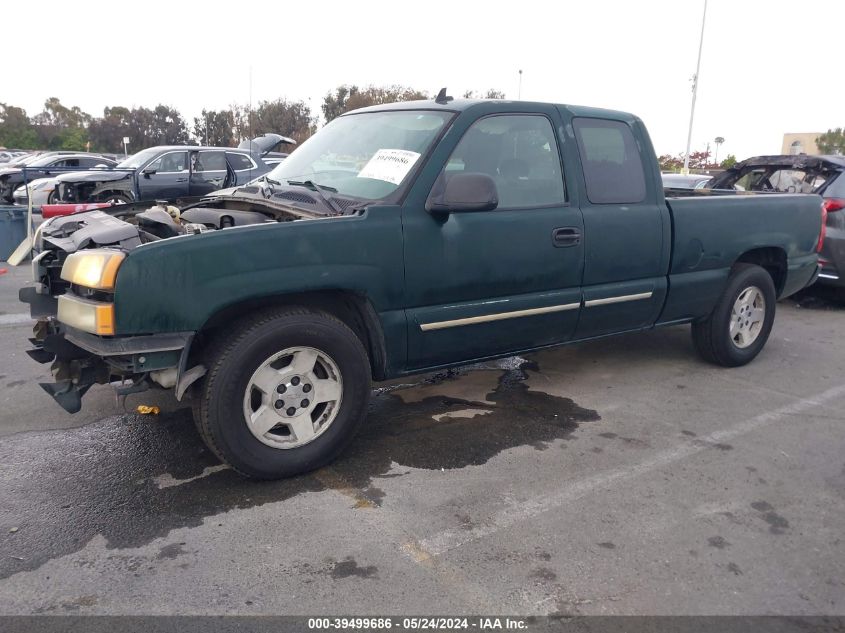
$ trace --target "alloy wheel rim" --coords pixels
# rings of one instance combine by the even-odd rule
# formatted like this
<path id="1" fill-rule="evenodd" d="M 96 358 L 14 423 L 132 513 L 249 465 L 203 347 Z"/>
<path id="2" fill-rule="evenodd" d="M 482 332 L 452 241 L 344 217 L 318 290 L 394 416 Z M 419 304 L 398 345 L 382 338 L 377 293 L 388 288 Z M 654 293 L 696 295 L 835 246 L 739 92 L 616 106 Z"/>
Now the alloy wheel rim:
<path id="1" fill-rule="evenodd" d="M 766 312 L 765 298 L 761 290 L 755 286 L 751 286 L 741 292 L 734 303 L 731 314 L 729 334 L 734 345 L 741 349 L 747 348 L 757 340 L 762 330 Z"/>
<path id="2" fill-rule="evenodd" d="M 311 442 L 324 433 L 336 418 L 340 408 L 343 391 L 342 377 L 336 362 L 326 353 L 311 347 L 291 347 L 272 355 L 258 367 L 249 380 L 244 394 L 243 409 L 245 422 L 253 436 L 266 445 L 281 449 L 297 448 Z"/>

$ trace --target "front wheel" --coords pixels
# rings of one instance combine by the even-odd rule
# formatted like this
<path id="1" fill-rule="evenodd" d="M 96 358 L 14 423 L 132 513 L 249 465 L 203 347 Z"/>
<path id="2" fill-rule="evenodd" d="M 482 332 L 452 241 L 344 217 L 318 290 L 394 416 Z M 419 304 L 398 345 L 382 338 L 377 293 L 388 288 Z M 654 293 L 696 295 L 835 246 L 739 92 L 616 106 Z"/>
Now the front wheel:
<path id="1" fill-rule="evenodd" d="M 737 264 L 733 269 L 724 293 L 708 318 L 692 325 L 693 342 L 698 352 L 705 360 L 726 367 L 734 367 L 747 364 L 757 356 L 764 346 L 772 329 L 775 315 L 776 293 L 773 281 L 769 273 L 761 267 L 753 264 Z"/>
<path id="2" fill-rule="evenodd" d="M 105 202 L 114 205 L 118 205 L 127 204 L 131 202 L 130 198 L 124 194 L 110 193 L 102 198 L 101 202 Z"/>
<path id="3" fill-rule="evenodd" d="M 237 471 L 254 478 L 272 479 L 296 475 L 322 466 L 334 459 L 351 440 L 365 416 L 370 390 L 370 367 L 367 353 L 357 336 L 343 323 L 327 313 L 303 308 L 288 308 L 263 313 L 241 323 L 209 352 L 207 377 L 195 395 L 194 413 L 198 429 L 211 450 Z"/>

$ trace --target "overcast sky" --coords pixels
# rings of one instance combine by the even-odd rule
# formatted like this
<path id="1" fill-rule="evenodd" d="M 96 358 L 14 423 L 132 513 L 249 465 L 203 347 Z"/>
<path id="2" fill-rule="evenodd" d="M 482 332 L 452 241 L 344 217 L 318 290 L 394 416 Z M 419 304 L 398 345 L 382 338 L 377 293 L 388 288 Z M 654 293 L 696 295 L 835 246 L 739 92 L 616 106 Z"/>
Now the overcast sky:
<path id="1" fill-rule="evenodd" d="M 3 57 L 5 68 L 0 101 L 24 107 L 32 116 L 51 95 L 97 116 L 106 105 L 151 106 L 160 102 L 177 107 L 189 120 L 204 108 L 217 109 L 249 99 L 252 66 L 252 102 L 282 97 L 306 100 L 317 113 L 324 94 L 338 84 L 402 84 L 433 92 L 446 85 L 453 96 L 469 89 L 497 88 L 516 99 L 519 69 L 523 69 L 522 98 L 629 110 L 641 116 L 649 128 L 658 153 L 679 153 L 685 149 L 691 94 L 704 0 L 567 0 L 506 2 L 321 0 L 309 2 L 245 1 L 43 1 L 38 3 L 12 2 L 3 5 L 5 32 L 0 48 L 17 48 L 17 55 Z M 779 153 L 784 132 L 814 132 L 845 125 L 845 84 L 840 39 L 845 16 L 845 0 L 709 0 L 692 149 L 702 149 L 718 135 L 726 139 L 719 156 Z"/>

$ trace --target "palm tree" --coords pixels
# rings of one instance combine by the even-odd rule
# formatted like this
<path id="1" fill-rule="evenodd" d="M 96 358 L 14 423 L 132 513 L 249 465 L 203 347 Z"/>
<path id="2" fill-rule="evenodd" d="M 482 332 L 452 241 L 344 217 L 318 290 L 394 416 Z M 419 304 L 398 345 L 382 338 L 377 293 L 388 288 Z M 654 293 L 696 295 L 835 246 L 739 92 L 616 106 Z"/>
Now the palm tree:
<path id="1" fill-rule="evenodd" d="M 719 136 L 715 138 L 716 149 L 714 158 L 714 162 L 718 165 L 718 155 L 719 147 L 725 140 L 723 137 Z"/>

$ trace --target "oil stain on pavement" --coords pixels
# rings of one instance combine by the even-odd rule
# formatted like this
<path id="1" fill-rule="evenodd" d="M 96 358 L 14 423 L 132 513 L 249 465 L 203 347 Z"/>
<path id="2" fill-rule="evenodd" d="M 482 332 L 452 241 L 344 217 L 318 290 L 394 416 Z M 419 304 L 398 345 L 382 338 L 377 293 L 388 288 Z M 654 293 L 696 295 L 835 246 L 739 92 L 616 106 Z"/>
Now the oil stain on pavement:
<path id="1" fill-rule="evenodd" d="M 432 395 L 414 403 L 404 403 L 394 389 L 375 393 L 367 422 L 350 447 L 329 469 L 276 482 L 252 482 L 224 468 L 200 441 L 187 409 L 154 418 L 131 415 L 113 416 L 87 426 L 68 430 L 20 434 L 0 440 L 0 549 L 0 578 L 41 566 L 46 561 L 77 551 L 99 533 L 111 548 L 139 547 L 177 528 L 199 526 L 207 517 L 235 509 L 282 501 L 303 493 L 337 489 L 357 489 L 356 498 L 367 500 L 368 507 L 379 507 L 385 493 L 372 484 L 382 478 L 400 476 L 392 467 L 437 470 L 482 465 L 503 451 L 520 445 L 544 449 L 552 441 L 569 438 L 580 423 L 600 420 L 596 411 L 582 408 L 569 399 L 527 389 L 527 371 L 540 372 L 535 363 L 523 361 L 502 371 L 497 385 L 482 402 Z M 340 562 L 335 572 L 358 574 L 349 562 Z M 161 555 L 175 556 L 183 552 L 176 546 Z M 450 373 L 448 380 L 459 380 L 463 374 Z M 159 485 L 164 475 L 171 484 Z"/>

